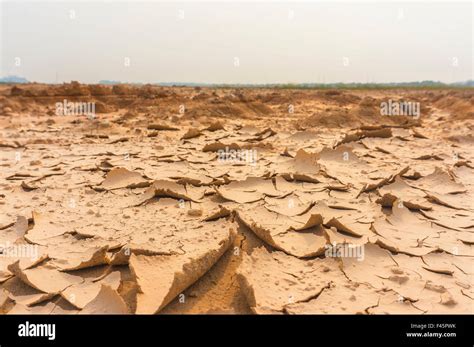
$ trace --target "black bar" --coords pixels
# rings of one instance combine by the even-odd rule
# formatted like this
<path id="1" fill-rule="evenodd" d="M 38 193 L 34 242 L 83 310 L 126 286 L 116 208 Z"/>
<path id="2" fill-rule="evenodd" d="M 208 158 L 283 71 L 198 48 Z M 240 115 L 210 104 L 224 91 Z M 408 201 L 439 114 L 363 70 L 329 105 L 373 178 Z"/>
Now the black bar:
<path id="1" fill-rule="evenodd" d="M 121 316 L 99 315 L 91 316 L 77 315 L 73 316 L 61 315 L 9 315 L 0 317 L 0 347 L 31 345 L 54 345 L 87 344 L 91 346 L 102 344 L 106 346 L 130 344 L 130 346 L 176 344 L 180 345 L 187 339 L 195 345 L 216 342 L 220 345 L 224 343 L 234 343 L 254 345 L 256 339 L 265 342 L 266 347 L 271 340 L 281 342 L 283 338 L 290 339 L 292 347 L 301 344 L 321 347 L 323 343 L 339 346 L 343 343 L 350 343 L 352 347 L 356 345 L 375 344 L 382 346 L 397 345 L 438 345 L 473 346 L 473 315 L 392 315 L 388 316 L 338 315 L 272 316 L 208 315 L 189 315 Z M 55 340 L 49 340 L 47 336 L 39 337 L 18 337 L 19 325 L 28 322 L 38 324 L 55 323 Z M 456 336 L 434 336 L 433 334 L 452 334 Z M 420 333 L 425 336 L 407 336 L 412 333 Z"/>

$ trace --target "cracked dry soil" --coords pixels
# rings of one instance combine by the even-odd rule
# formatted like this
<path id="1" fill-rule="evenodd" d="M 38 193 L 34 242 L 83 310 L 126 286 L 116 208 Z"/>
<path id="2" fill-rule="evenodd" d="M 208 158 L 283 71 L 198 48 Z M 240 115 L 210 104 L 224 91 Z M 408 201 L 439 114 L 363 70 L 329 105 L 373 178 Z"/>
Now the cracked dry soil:
<path id="1" fill-rule="evenodd" d="M 474 211 L 473 90 L 316 90 L 173 88 L 128 85 L 104 86 L 73 83 L 56 86 L 40 85 L 0 86 L 0 312 L 7 314 L 33 313 L 146 313 L 241 313 L 299 314 L 322 313 L 372 314 L 473 313 L 474 288 L 473 273 Z M 380 103 L 388 100 L 420 102 L 422 116 L 380 116 Z M 56 102 L 94 102 L 96 117 L 80 115 L 57 115 Z"/>

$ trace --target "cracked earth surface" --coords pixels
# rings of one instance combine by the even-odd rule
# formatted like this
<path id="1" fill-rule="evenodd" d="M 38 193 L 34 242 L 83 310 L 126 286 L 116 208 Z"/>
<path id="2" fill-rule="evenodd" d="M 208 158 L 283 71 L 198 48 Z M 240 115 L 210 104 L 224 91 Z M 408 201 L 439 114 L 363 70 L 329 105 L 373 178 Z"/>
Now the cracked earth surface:
<path id="1" fill-rule="evenodd" d="M 373 314 L 474 313 L 474 284 L 473 275 L 474 209 L 473 90 L 329 90 L 173 88 L 119 85 L 115 87 L 73 84 L 57 85 L 0 86 L 0 312 L 8 314 L 29 313 L 74 314 L 115 313 L 122 314 L 225 313 L 296 314 L 324 313 Z M 389 99 L 420 102 L 422 117 L 380 116 L 380 103 Z M 55 115 L 55 104 L 64 100 L 96 102 L 96 117 Z"/>

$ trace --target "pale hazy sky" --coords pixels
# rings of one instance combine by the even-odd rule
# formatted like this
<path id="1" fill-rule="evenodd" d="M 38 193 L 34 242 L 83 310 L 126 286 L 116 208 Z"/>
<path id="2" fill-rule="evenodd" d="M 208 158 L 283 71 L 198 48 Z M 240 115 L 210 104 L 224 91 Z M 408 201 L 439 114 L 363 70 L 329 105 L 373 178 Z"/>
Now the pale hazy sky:
<path id="1" fill-rule="evenodd" d="M 473 6 L 471 1 L 457 3 L 450 1 L 409 3 L 403 2 L 307 2 L 297 3 L 288 1 L 244 2 L 168 2 L 96 1 L 80 2 L 64 1 L 46 2 L 2 1 L 1 6 L 0 76 L 13 75 L 22 76 L 32 81 L 49 82 L 77 80 L 90 83 L 104 79 L 134 82 L 272 83 L 335 82 L 392 82 L 434 80 L 446 82 L 461 81 L 473 78 Z"/>

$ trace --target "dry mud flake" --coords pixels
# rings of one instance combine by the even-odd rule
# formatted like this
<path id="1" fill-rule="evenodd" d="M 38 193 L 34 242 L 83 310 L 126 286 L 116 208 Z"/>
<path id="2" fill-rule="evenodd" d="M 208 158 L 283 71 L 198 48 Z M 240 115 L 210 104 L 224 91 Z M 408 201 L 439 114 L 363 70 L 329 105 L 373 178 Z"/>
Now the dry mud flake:
<path id="1" fill-rule="evenodd" d="M 324 310 L 323 305 L 327 303 L 326 298 L 320 307 L 318 303 L 319 296 L 331 287 L 334 283 L 338 285 L 350 285 L 339 268 L 338 260 L 331 258 L 304 260 L 298 259 L 279 251 L 271 252 L 261 247 L 253 250 L 250 255 L 245 253 L 237 272 L 239 281 L 251 309 L 256 313 L 262 314 L 291 312 L 304 313 L 318 313 Z M 339 300 L 344 301 L 344 296 L 342 292 Z M 347 307 L 351 306 L 349 301 Z M 361 297 L 363 296 L 361 289 Z"/>
<path id="2" fill-rule="evenodd" d="M 26 218 L 19 216 L 16 223 L 10 227 L 0 231 L 0 254 L 2 255 L 0 258 L 0 283 L 2 278 L 2 274 L 5 270 L 5 263 L 7 266 L 9 261 L 13 263 L 12 259 L 17 258 L 22 258 L 17 254 L 18 247 L 21 247 L 23 243 L 23 237 L 28 228 L 28 221 Z"/>
<path id="3" fill-rule="evenodd" d="M 408 184 L 414 187 L 428 192 L 442 195 L 445 194 L 450 194 L 463 193 L 467 190 L 465 186 L 460 183 L 455 182 L 454 178 L 447 172 L 438 167 L 436 167 L 433 173 L 419 179 Z"/>
<path id="4" fill-rule="evenodd" d="M 0 289 L 0 314 L 3 314 L 7 312 L 7 310 L 8 306 L 11 301 L 10 297 L 9 299 L 8 291 L 7 291 L 4 289 Z"/>
<path id="5" fill-rule="evenodd" d="M 224 143 L 220 141 L 217 141 L 206 144 L 202 149 L 203 152 L 211 152 L 226 151 L 237 150 L 241 150 L 241 146 L 238 144 L 234 142 L 230 143 Z"/>
<path id="6" fill-rule="evenodd" d="M 121 281 L 121 275 L 119 271 L 114 271 L 109 274 L 103 278 L 99 280 L 93 280 L 87 279 L 82 283 L 74 284 L 62 291 L 61 294 L 62 297 L 69 302 L 74 306 L 79 309 L 83 309 L 98 296 L 104 284 L 109 286 L 113 290 L 117 291 L 120 285 Z"/>
<path id="7" fill-rule="evenodd" d="M 392 182 L 396 176 L 404 173 L 408 170 L 408 166 L 400 169 L 396 166 L 385 168 L 371 166 L 369 163 L 361 159 L 353 152 L 352 148 L 345 145 L 341 145 L 335 149 L 325 148 L 319 153 L 319 158 L 318 162 L 321 166 L 328 176 L 335 179 L 344 185 L 352 185 L 360 194 L 364 192 L 370 191 Z"/>
<path id="8" fill-rule="evenodd" d="M 297 195 L 290 194 L 292 195 L 287 196 L 284 198 L 276 198 L 266 197 L 264 206 L 270 211 L 289 217 L 301 215 L 308 211 L 312 207 L 312 202 L 305 199 L 302 199 Z"/>
<path id="9" fill-rule="evenodd" d="M 473 297 L 468 294 L 474 284 L 472 275 L 461 270 L 461 268 L 472 268 L 472 257 L 463 257 L 455 256 L 445 253 L 433 253 L 426 256 L 422 259 L 418 257 L 412 257 L 402 254 L 392 255 L 393 258 L 406 273 L 415 273 L 419 275 L 421 285 L 417 286 L 419 291 L 416 297 L 411 297 L 414 307 L 427 313 L 462 313 L 460 314 L 472 313 L 474 302 Z M 410 292 L 414 293 L 413 288 Z M 402 295 L 406 294 L 400 291 Z"/>
<path id="10" fill-rule="evenodd" d="M 427 199 L 431 202 L 448 207 L 453 209 L 460 210 L 467 210 L 474 211 L 474 196 L 471 194 L 445 194 L 443 195 L 435 193 L 427 193 Z"/>
<path id="11" fill-rule="evenodd" d="M 158 130 L 177 131 L 180 129 L 173 126 L 163 123 L 153 123 L 149 125 L 148 125 L 147 129 L 150 130 Z"/>
<path id="12" fill-rule="evenodd" d="M 182 157 L 187 161 L 168 163 L 160 163 L 160 164 L 151 166 L 145 169 L 146 176 L 157 180 L 163 179 L 166 180 L 171 179 L 176 181 L 176 183 L 183 184 L 187 184 L 197 186 L 210 185 L 214 180 L 210 176 L 208 172 L 205 168 L 198 168 L 188 164 L 192 157 L 197 158 L 189 153 L 187 158 Z"/>
<path id="13" fill-rule="evenodd" d="M 100 265 L 107 263 L 107 254 L 108 246 L 102 246 L 104 247 L 93 248 L 77 254 L 76 258 L 64 259 L 60 259 L 51 263 L 56 266 L 63 271 L 68 271 L 77 270 Z"/>
<path id="14" fill-rule="evenodd" d="M 129 261 L 130 267 L 136 279 L 138 287 L 136 314 L 153 314 L 158 312 L 183 291 L 205 274 L 224 253 L 232 243 L 235 233 L 225 222 L 218 221 L 205 223 L 202 228 L 212 231 L 212 237 L 205 238 L 194 244 L 185 244 L 183 248 L 186 253 L 178 255 L 167 255 L 149 256 L 132 254 Z M 201 232 L 204 237 L 204 231 Z M 195 230 L 192 232 L 200 232 Z"/>
<path id="15" fill-rule="evenodd" d="M 372 204 L 366 204 L 360 203 L 356 206 L 361 209 L 345 208 L 330 208 L 323 202 L 318 202 L 306 213 L 308 214 L 321 216 L 323 225 L 329 228 L 333 227 L 340 231 L 356 237 L 363 237 L 372 234 L 370 230 L 370 224 L 374 219 L 374 210 L 377 211 L 377 206 Z"/>
<path id="16" fill-rule="evenodd" d="M 55 268 L 47 265 L 39 266 L 29 269 L 24 270 L 20 268 L 19 261 L 18 261 L 8 266 L 8 270 L 20 279 L 26 284 L 44 293 L 58 293 L 71 285 L 80 283 L 84 280 L 80 277 L 61 272 Z"/>
<path id="17" fill-rule="evenodd" d="M 431 253 L 422 257 L 422 267 L 427 270 L 435 273 L 447 275 L 452 275 L 458 270 L 454 262 L 456 258 L 455 256 L 445 253 Z M 466 257 L 466 259 L 472 259 L 473 262 L 474 260 L 472 257 Z"/>
<path id="18" fill-rule="evenodd" d="M 129 312 L 126 304 L 123 299 L 116 290 L 112 289 L 108 284 L 102 284 L 99 292 L 96 297 L 85 306 L 79 313 L 82 314 L 128 314 Z"/>
<path id="19" fill-rule="evenodd" d="M 441 244 L 440 234 L 444 230 L 433 225 L 429 222 L 421 219 L 407 209 L 401 202 L 397 200 L 393 204 L 391 216 L 379 218 L 374 222 L 373 227 L 377 235 L 377 243 L 390 250 L 416 256 L 420 256 L 425 255 L 436 250 L 435 245 Z"/>
<path id="20" fill-rule="evenodd" d="M 7 294 L 9 299 L 20 305 L 31 306 L 39 304 L 52 298 L 58 294 L 56 293 L 45 293 L 37 290 L 26 284 L 20 279 L 17 277 L 13 277 L 3 284 L 3 289 Z"/>
<path id="21" fill-rule="evenodd" d="M 180 138 L 183 139 L 189 139 L 197 137 L 201 135 L 202 135 L 202 131 L 196 128 L 189 128 L 185 134 Z"/>
<path id="22" fill-rule="evenodd" d="M 366 138 L 388 138 L 392 137 L 392 128 L 380 128 L 382 127 L 374 129 L 361 129 L 354 132 L 346 133 L 342 139 L 338 142 L 337 142 L 336 146 L 347 143 L 360 140 Z"/>
<path id="23" fill-rule="evenodd" d="M 127 247 L 122 247 L 120 250 L 112 254 L 107 256 L 106 260 L 109 265 L 125 265 L 129 264 L 129 259 L 131 255 L 131 249 Z"/>
<path id="24" fill-rule="evenodd" d="M 433 205 L 432 210 L 428 211 L 421 211 L 421 214 L 426 217 L 434 223 L 442 227 L 455 230 L 462 231 L 467 231 L 471 232 L 474 231 L 474 213 L 467 211 L 460 210 L 456 211 L 451 208 L 445 206 L 439 205 Z"/>
<path id="25" fill-rule="evenodd" d="M 411 301 L 406 299 L 402 296 L 391 290 L 387 291 L 378 291 L 379 296 L 379 300 L 376 306 L 368 308 L 367 312 L 370 314 L 420 314 L 424 313 L 424 311 L 417 309 Z"/>
<path id="26" fill-rule="evenodd" d="M 309 212 L 301 216 L 289 217 L 272 212 L 268 210 L 263 206 L 245 209 L 238 209 L 237 213 L 242 222 L 248 227 L 261 239 L 271 246 L 288 254 L 301 258 L 317 256 L 323 253 L 326 247 L 327 241 L 322 223 L 322 217 L 318 214 L 312 214 Z"/>
<path id="27" fill-rule="evenodd" d="M 323 168 L 329 176 L 334 178 L 341 182 L 342 184 L 355 183 L 364 177 L 364 170 L 366 174 L 369 168 L 367 164 L 360 159 L 357 156 L 350 147 L 343 145 L 345 146 L 340 146 L 335 149 L 326 148 L 322 149 L 318 156 L 319 156 L 318 162 Z M 348 177 L 349 175 L 353 177 Z"/>
<path id="28" fill-rule="evenodd" d="M 289 314 L 368 314 L 368 309 L 378 305 L 379 301 L 379 294 L 372 288 L 364 284 L 354 283 L 341 278 L 332 283 L 319 294 L 316 298 L 306 302 L 302 302 L 288 305 L 285 309 Z"/>
<path id="29" fill-rule="evenodd" d="M 110 171 L 109 171 L 105 179 L 101 184 L 100 187 L 109 190 L 117 189 L 122 188 L 136 188 L 145 187 L 149 186 L 150 182 L 144 178 L 142 176 L 140 173 L 130 171 L 125 168 L 114 168 Z"/>
<path id="30" fill-rule="evenodd" d="M 203 216 L 202 221 L 212 221 L 230 216 L 231 212 L 233 209 L 233 205 L 231 204 L 218 204 L 216 207 L 213 203 L 210 208 L 206 209 L 206 211 Z"/>
<path id="31" fill-rule="evenodd" d="M 429 282 L 421 293 L 418 301 L 413 303 L 414 306 L 428 314 L 471 314 L 474 310 L 474 299 L 464 294 L 462 290 L 458 289 L 447 289 L 443 286 L 437 285 Z"/>
<path id="32" fill-rule="evenodd" d="M 28 241 L 35 244 L 44 245 L 48 243 L 50 239 L 64 234 L 71 231 L 67 228 L 63 226 L 58 225 L 52 221 L 52 216 L 33 211 L 33 217 L 34 227 L 26 233 L 25 238 Z"/>
<path id="33" fill-rule="evenodd" d="M 32 250 L 34 246 L 26 243 L 17 243 L 10 248 L 4 249 L 2 251 L 2 255 L 0 258 L 0 283 L 4 282 L 14 275 L 8 270 L 8 266 L 18 261 L 20 269 L 25 269 L 32 268 L 48 258 L 47 254 L 41 253 L 41 249 L 37 249 L 37 253 L 33 249 L 31 256 L 25 256 L 25 254 L 20 250 L 23 249 L 28 253 L 28 249 Z"/>
<path id="34" fill-rule="evenodd" d="M 351 247 L 355 247 L 363 245 L 368 242 L 369 236 L 364 236 L 360 237 L 351 235 L 347 233 L 339 232 L 336 228 L 332 227 L 328 229 L 325 229 L 325 233 L 329 244 L 327 247 L 332 249 L 341 245 L 346 245 Z"/>
<path id="35" fill-rule="evenodd" d="M 203 198 L 204 192 L 202 189 L 199 189 L 190 185 L 185 185 L 176 183 L 172 181 L 162 180 L 158 180 L 153 182 L 151 186 L 138 198 L 138 205 L 142 204 L 156 197 L 168 197 L 176 199 L 180 199 L 197 202 Z"/>
<path id="36" fill-rule="evenodd" d="M 409 185 L 402 179 L 398 175 L 393 183 L 380 188 L 379 192 L 381 196 L 376 202 L 379 203 L 384 207 L 392 207 L 394 202 L 397 200 L 402 201 L 405 206 L 410 209 L 417 210 L 431 210 L 432 206 L 425 198 L 426 194 L 419 190 L 413 188 Z"/>
<path id="37" fill-rule="evenodd" d="M 1 212 L 3 213 L 0 216 L 0 230 L 3 230 L 13 225 L 15 221 L 15 217 L 7 215 L 5 212 Z M 4 207 L 5 206 L 2 206 L 2 210 Z"/>
<path id="38" fill-rule="evenodd" d="M 342 271 L 344 272 L 348 279 L 354 282 L 366 284 L 378 290 L 386 288 L 386 280 L 383 278 L 388 278 L 398 266 L 396 262 L 392 258 L 389 251 L 383 249 L 376 245 L 368 243 L 363 248 L 364 250 L 363 259 L 352 257 L 342 257 Z"/>
<path id="39" fill-rule="evenodd" d="M 418 271 L 415 271 L 412 267 L 408 267 L 401 263 L 398 258 L 394 259 L 390 252 L 381 248 L 376 245 L 368 243 L 364 248 L 364 257 L 362 261 L 352 258 L 342 257 L 343 264 L 342 269 L 349 280 L 359 283 L 364 283 L 379 291 L 385 291 L 389 290 L 394 292 L 399 296 L 397 300 L 401 302 L 407 301 L 414 302 L 419 301 L 427 282 Z M 379 309 L 383 309 L 383 306 L 390 304 L 390 299 L 381 297 Z M 410 305 L 397 305 L 399 309 L 406 309 L 410 313 L 414 308 Z M 410 257 L 406 255 L 401 256 L 412 259 L 413 258 L 419 260 L 419 257 Z"/>
<path id="40" fill-rule="evenodd" d="M 242 204 L 255 202 L 261 200 L 264 196 L 277 197 L 281 197 L 289 193 L 287 192 L 277 190 L 272 180 L 271 179 L 267 179 L 255 177 L 249 177 L 244 181 L 234 181 L 229 184 L 216 189 L 218 195 L 227 200 Z"/>
<path id="41" fill-rule="evenodd" d="M 122 245 L 113 239 L 107 240 L 97 237 L 77 237 L 71 234 L 65 234 L 51 238 L 43 245 L 38 245 L 40 253 L 46 255 L 51 259 L 49 264 L 61 271 L 77 270 L 95 266 L 108 263 L 106 255 L 107 250 L 117 248 Z M 101 230 L 101 234 L 105 234 L 105 230 Z"/>
<path id="42" fill-rule="evenodd" d="M 321 182 L 325 182 L 328 180 L 321 171 L 321 167 L 318 163 L 319 157 L 318 153 L 311 153 L 307 152 L 303 149 L 299 149 L 294 158 L 282 163 L 278 168 L 279 173 L 287 180 L 295 180 L 300 181 L 317 183 Z"/>
<path id="43" fill-rule="evenodd" d="M 30 307 L 27 306 L 19 303 L 15 304 L 15 306 L 6 314 L 13 315 L 22 315 L 29 314 L 27 315 L 37 314 L 41 315 L 52 314 L 57 306 L 52 302 L 49 302 L 45 305 L 37 305 Z"/>

